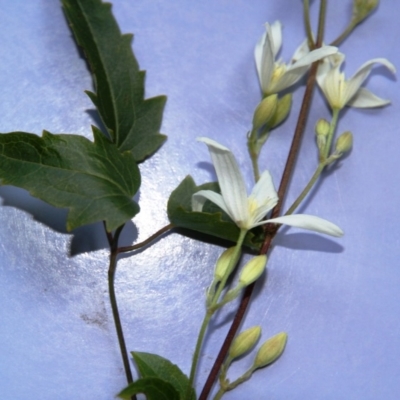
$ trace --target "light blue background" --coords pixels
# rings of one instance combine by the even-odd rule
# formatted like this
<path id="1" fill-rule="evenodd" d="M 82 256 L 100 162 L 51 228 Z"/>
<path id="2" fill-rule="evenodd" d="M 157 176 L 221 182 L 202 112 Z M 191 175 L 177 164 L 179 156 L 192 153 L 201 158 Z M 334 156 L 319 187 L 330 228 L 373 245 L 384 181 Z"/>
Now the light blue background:
<path id="1" fill-rule="evenodd" d="M 361 111 L 348 108 L 339 124 L 339 132 L 350 130 L 354 133 L 354 149 L 321 183 L 300 211 L 326 218 L 340 225 L 347 234 L 338 240 L 294 229 L 284 230 L 276 238 L 262 291 L 259 287 L 242 328 L 261 324 L 264 339 L 284 329 L 290 336 L 284 355 L 272 367 L 256 373 L 250 381 L 227 395 L 225 399 L 265 399 L 276 400 L 399 399 L 400 345 L 399 195 L 400 137 L 398 130 L 400 93 L 397 81 L 378 66 L 366 83 L 373 92 L 394 102 L 389 108 Z M 263 22 L 280 19 L 284 25 L 282 58 L 287 61 L 303 38 L 301 1 L 236 0 L 176 1 L 115 0 L 113 10 L 122 32 L 135 32 L 134 50 L 142 69 L 147 70 L 146 96 L 169 95 L 162 130 L 170 139 L 156 155 L 141 165 L 143 180 L 139 198 L 142 211 L 124 231 L 123 245 L 143 240 L 167 223 L 166 204 L 169 194 L 189 172 L 200 183 L 215 179 L 206 147 L 194 139 L 205 135 L 231 147 L 251 182 L 250 164 L 245 149 L 245 137 L 260 94 L 253 58 L 253 48 L 263 31 Z M 0 187 L 0 393 L 1 400 L 88 400 L 110 400 L 126 385 L 107 295 L 107 246 L 101 223 L 66 234 L 65 211 L 52 208 L 16 188 Z M 91 102 L 82 90 L 93 88 L 90 73 L 72 38 L 58 1 L 45 0 L 0 0 L 0 131 L 75 133 L 91 137 L 90 125 L 96 123 Z M 172 360 L 188 373 L 196 335 L 204 313 L 203 299 L 220 247 L 171 233 L 140 254 L 120 260 L 116 285 L 128 349 L 157 353 Z M 400 67 L 398 8 L 396 0 L 387 0 L 340 48 L 347 55 L 346 72 L 349 77 L 363 62 L 376 57 L 385 57 Z M 261 158 L 261 168 L 270 170 L 278 186 L 304 89 L 299 85 L 294 94 L 295 103 L 287 122 L 274 132 Z M 317 162 L 313 129 L 316 119 L 329 116 L 329 111 L 317 91 L 287 203 L 294 199 L 311 175 Z M 200 389 L 228 327 L 228 317 L 219 315 L 202 354 L 197 382 Z M 329 3 L 327 42 L 342 30 L 351 11 L 351 0 Z M 233 366 L 230 376 L 234 378 L 251 364 L 251 355 Z"/>

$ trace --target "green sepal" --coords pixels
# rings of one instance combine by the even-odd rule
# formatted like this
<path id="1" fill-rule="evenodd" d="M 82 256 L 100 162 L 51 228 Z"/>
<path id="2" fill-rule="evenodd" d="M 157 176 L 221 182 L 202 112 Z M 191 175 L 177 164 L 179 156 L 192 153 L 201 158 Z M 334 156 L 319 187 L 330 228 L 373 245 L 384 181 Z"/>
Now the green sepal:
<path id="1" fill-rule="evenodd" d="M 142 378 L 130 384 L 117 395 L 120 398 L 130 400 L 132 396 L 141 393 L 146 395 L 147 400 L 182 400 L 178 393 L 171 384 L 161 379 L 153 377 L 149 377 L 147 378 Z"/>
<path id="2" fill-rule="evenodd" d="M 144 84 L 145 72 L 139 70 L 139 66 L 131 48 L 132 34 L 121 34 L 119 27 L 111 12 L 111 4 L 103 3 L 99 0 L 62 0 L 64 10 L 77 42 L 83 49 L 93 74 L 96 93 L 87 92 L 98 111 L 113 141 L 121 151 L 131 151 L 138 162 L 154 153 L 162 144 L 166 140 L 166 136 L 159 134 L 166 97 L 160 96 L 144 100 Z"/>
<path id="3" fill-rule="evenodd" d="M 219 193 L 219 188 L 218 183 L 214 182 L 197 186 L 191 176 L 187 176 L 171 194 L 169 198 L 167 209 L 169 220 L 175 226 L 192 230 L 236 243 L 239 237 L 240 230 L 227 214 L 214 204 L 208 201 L 205 204 L 202 212 L 196 212 L 192 211 L 192 195 L 201 190 L 211 190 Z M 262 228 L 256 228 L 247 234 L 244 245 L 254 250 L 259 250 L 263 241 L 263 233 Z"/>
<path id="4" fill-rule="evenodd" d="M 0 134 L 0 179 L 2 184 L 16 186 L 27 190 L 32 195 L 56 207 L 68 208 L 67 225 L 68 231 L 84 225 L 100 221 L 105 221 L 107 230 L 112 231 L 126 222 L 139 212 L 139 205 L 132 199 L 140 185 L 140 175 L 138 167 L 130 152 L 120 153 L 116 147 L 97 129 L 93 127 L 94 143 L 80 135 L 59 134 L 55 135 L 43 130 L 42 138 L 33 134 L 22 132 Z"/>
<path id="5" fill-rule="evenodd" d="M 142 352 L 131 352 L 133 357 L 141 378 L 157 378 L 172 385 L 179 395 L 179 399 L 183 400 L 186 399 L 189 382 L 188 377 L 181 371 L 177 365 L 173 364 L 168 360 L 160 356 L 154 354 Z M 190 400 L 196 400 L 196 395 L 194 389 L 190 388 Z"/>

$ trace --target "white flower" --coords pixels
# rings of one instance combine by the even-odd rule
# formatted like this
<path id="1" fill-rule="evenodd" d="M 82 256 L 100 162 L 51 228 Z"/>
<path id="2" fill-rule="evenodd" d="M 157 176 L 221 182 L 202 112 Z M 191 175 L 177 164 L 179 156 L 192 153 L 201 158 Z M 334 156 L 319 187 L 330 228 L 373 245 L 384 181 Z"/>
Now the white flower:
<path id="1" fill-rule="evenodd" d="M 338 237 L 343 235 L 342 230 L 334 224 L 326 220 L 313 216 L 300 214 L 284 216 L 267 220 L 263 219 L 270 210 L 277 204 L 278 200 L 277 194 L 274 187 L 271 176 L 268 171 L 263 172 L 259 180 L 254 187 L 250 196 L 248 196 L 243 178 L 235 158 L 229 149 L 221 145 L 215 141 L 207 138 L 199 138 L 198 140 L 205 143 L 208 146 L 221 190 L 221 194 L 208 190 L 202 190 L 192 195 L 192 207 L 193 211 L 201 212 L 204 204 L 206 200 L 213 202 L 229 215 L 239 228 L 244 230 L 248 230 L 268 222 L 288 225 L 303 228 Z"/>
<path id="2" fill-rule="evenodd" d="M 365 88 L 360 87 L 368 76 L 374 64 L 382 64 L 393 73 L 397 72 L 394 65 L 384 58 L 378 58 L 370 60 L 363 64 L 349 80 L 346 80 L 344 73 L 340 71 L 341 66 L 345 58 L 344 54 L 339 53 L 326 59 L 320 65 L 318 70 L 317 79 L 319 85 L 332 109 L 340 110 L 347 105 L 362 108 L 378 107 L 386 105 L 391 101 L 380 98 Z"/>
<path id="3" fill-rule="evenodd" d="M 336 47 L 328 46 L 324 46 L 310 52 L 305 51 L 305 46 L 303 43 L 295 53 L 297 60 L 291 64 L 287 65 L 281 61 L 275 61 L 276 56 L 280 49 L 282 42 L 281 23 L 277 21 L 270 25 L 269 23 L 265 23 L 266 31 L 262 36 L 255 48 L 255 60 L 261 86 L 263 93 L 266 95 L 277 93 L 289 87 L 298 81 L 306 72 L 312 63 L 325 57 L 333 54 L 338 51 Z"/>

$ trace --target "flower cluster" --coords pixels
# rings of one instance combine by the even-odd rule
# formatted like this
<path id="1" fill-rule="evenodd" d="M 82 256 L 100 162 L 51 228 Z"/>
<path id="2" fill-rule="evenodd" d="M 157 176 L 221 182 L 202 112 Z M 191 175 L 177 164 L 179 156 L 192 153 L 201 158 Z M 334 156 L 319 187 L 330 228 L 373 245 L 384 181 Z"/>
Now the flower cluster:
<path id="1" fill-rule="evenodd" d="M 375 58 L 364 63 L 349 80 L 345 79 L 344 73 L 340 71 L 345 58 L 344 54 L 340 53 L 336 47 L 324 45 L 320 48 L 310 51 L 305 40 L 295 52 L 291 63 L 288 65 L 276 59 L 282 44 L 282 27 L 280 21 L 276 21 L 272 24 L 265 23 L 266 30 L 255 47 L 255 61 L 262 91 L 266 96 L 288 88 L 300 80 L 313 62 L 320 61 L 317 77 L 318 83 L 332 109 L 341 109 L 347 105 L 362 108 L 381 107 L 391 102 L 375 95 L 365 88 L 361 87 L 375 64 L 381 64 L 394 74 L 396 70 L 393 64 L 384 58 Z"/>

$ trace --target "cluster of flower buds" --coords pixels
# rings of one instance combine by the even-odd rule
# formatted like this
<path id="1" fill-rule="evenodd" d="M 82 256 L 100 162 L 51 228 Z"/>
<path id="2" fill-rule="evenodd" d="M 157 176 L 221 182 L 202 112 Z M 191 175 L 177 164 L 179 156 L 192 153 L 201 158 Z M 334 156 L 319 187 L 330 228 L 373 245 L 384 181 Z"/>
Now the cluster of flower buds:
<path id="1" fill-rule="evenodd" d="M 279 333 L 267 340 L 262 344 L 258 350 L 251 366 L 247 371 L 238 378 L 232 382 L 226 377 L 228 369 L 233 360 L 242 356 L 254 348 L 261 335 L 261 326 L 254 326 L 242 332 L 234 339 L 228 353 L 228 356 L 221 369 L 221 373 L 219 378 L 220 386 L 220 392 L 224 392 L 234 389 L 240 384 L 251 378 L 254 371 L 260 368 L 266 367 L 276 361 L 282 354 L 285 348 L 287 340 L 287 334 L 284 332 Z"/>
<path id="2" fill-rule="evenodd" d="M 265 127 L 267 131 L 272 130 L 284 121 L 288 115 L 290 111 L 292 102 L 292 94 L 287 94 L 280 98 L 279 99 L 277 94 L 273 94 L 263 98 L 263 99 L 257 106 L 254 112 L 252 126 L 253 124 L 253 131 L 259 130 L 260 128 Z"/>

